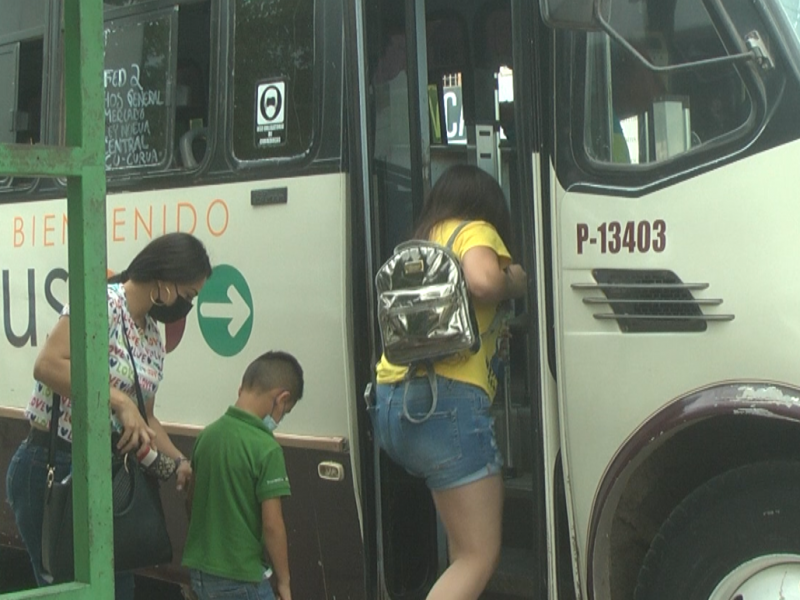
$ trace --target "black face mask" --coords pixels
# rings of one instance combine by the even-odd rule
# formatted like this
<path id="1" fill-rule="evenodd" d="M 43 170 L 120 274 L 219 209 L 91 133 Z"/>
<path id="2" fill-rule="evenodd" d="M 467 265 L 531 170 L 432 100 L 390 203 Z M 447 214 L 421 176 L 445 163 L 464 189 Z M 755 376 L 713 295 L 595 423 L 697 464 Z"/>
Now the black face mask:
<path id="1" fill-rule="evenodd" d="M 193 306 L 192 302 L 180 295 L 178 295 L 176 300 L 171 306 L 154 304 L 149 311 L 150 316 L 157 321 L 164 323 L 172 323 L 178 321 L 186 316 L 191 310 Z"/>

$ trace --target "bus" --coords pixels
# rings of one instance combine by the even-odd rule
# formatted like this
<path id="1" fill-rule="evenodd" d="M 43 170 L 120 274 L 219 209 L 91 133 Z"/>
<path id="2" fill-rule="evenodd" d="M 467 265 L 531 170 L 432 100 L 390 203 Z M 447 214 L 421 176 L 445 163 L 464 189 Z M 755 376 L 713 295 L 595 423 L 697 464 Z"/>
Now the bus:
<path id="1" fill-rule="evenodd" d="M 375 447 L 363 395 L 381 351 L 375 320 L 374 274 L 399 241 L 405 239 L 432 183 L 450 164 L 473 163 L 495 176 L 506 194 L 514 225 L 512 253 L 530 276 L 528 294 L 513 307 L 510 371 L 491 407 L 505 466 L 503 545 L 499 565 L 482 599 L 723 600 L 791 596 L 800 586 L 800 372 L 793 348 L 800 347 L 800 297 L 797 190 L 794 172 L 800 159 L 800 2 L 793 0 L 142 0 L 104 1 L 108 270 L 119 272 L 148 240 L 167 231 L 188 231 L 204 240 L 216 268 L 187 319 L 165 330 L 168 356 L 155 412 L 187 455 L 198 432 L 232 404 L 245 365 L 267 349 L 283 349 L 297 356 L 306 372 L 306 396 L 278 430 L 294 494 L 284 503 L 294 595 L 300 599 L 422 600 L 447 563 L 447 548 L 428 490 Z M 0 175 L 0 276 L 3 327 L 0 339 L 0 472 L 26 435 L 33 360 L 67 299 L 67 222 L 64 180 Z M 0 144 L 64 144 L 64 16 L 59 0 L 0 0 Z M 146 577 L 186 584 L 180 559 L 187 522 L 183 497 L 167 484 L 161 489 L 175 552 L 175 562 L 141 572 Z M 0 535 L 5 577 L 26 557 L 9 508 L 1 503 Z"/>

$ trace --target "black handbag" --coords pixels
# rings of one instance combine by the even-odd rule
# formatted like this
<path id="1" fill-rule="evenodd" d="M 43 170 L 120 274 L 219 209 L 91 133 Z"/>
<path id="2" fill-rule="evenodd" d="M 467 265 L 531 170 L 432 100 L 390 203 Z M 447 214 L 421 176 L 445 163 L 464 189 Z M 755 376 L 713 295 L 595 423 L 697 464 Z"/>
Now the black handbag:
<path id="1" fill-rule="evenodd" d="M 114 543 L 114 567 L 116 571 L 126 571 L 170 562 L 172 558 L 172 547 L 167 529 L 160 497 L 158 480 L 142 471 L 133 452 L 122 455 L 115 454 L 112 461 L 112 484 Z M 71 474 L 62 481 L 54 481 L 55 461 L 55 449 L 60 411 L 60 396 L 54 394 L 51 418 L 47 484 L 42 532 L 42 566 L 45 573 L 51 577 L 54 584 L 74 580 L 72 488 Z M 147 423 L 143 397 L 123 322 L 123 333 L 132 363 L 139 410 Z"/>

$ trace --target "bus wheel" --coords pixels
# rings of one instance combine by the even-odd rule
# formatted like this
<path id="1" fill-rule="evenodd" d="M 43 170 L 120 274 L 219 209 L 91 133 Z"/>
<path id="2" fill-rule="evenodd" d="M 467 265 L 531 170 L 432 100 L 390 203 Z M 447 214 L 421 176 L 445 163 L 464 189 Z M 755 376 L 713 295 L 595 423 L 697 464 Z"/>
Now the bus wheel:
<path id="1" fill-rule="evenodd" d="M 770 461 L 736 468 L 712 479 L 690 494 L 672 513 L 662 526 L 653 541 L 640 571 L 634 596 L 636 600 L 758 600 L 765 598 L 800 600 L 800 462 Z"/>

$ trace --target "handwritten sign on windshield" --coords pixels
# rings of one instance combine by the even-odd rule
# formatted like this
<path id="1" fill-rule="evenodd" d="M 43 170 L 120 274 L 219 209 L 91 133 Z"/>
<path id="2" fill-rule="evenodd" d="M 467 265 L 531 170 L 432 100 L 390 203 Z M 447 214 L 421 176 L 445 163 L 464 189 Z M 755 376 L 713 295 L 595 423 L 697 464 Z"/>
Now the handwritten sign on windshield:
<path id="1" fill-rule="evenodd" d="M 168 160 L 172 134 L 170 124 L 171 79 L 169 75 L 173 54 L 175 13 L 171 10 L 158 17 L 149 16 L 145 19 L 119 21 L 107 23 L 105 30 L 105 65 L 104 74 L 106 135 L 105 140 L 105 162 L 107 170 L 139 168 L 162 165 Z"/>

